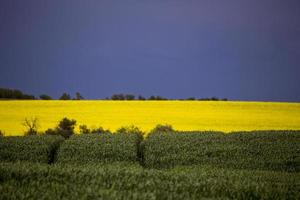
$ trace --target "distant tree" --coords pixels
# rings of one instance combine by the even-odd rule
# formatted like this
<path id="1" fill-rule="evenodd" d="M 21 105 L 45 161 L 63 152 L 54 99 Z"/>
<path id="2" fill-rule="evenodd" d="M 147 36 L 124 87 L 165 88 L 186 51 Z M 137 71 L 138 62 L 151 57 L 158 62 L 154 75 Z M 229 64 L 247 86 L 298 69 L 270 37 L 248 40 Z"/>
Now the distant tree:
<path id="1" fill-rule="evenodd" d="M 138 100 L 146 100 L 146 98 L 140 95 L 138 96 Z"/>
<path id="2" fill-rule="evenodd" d="M 32 95 L 26 94 L 23 93 L 19 90 L 4 88 L 0 88 L 0 99 L 34 99 L 36 98 Z"/>
<path id="3" fill-rule="evenodd" d="M 67 93 L 63 93 L 61 97 L 60 96 L 59 100 L 71 100 L 71 96 Z"/>
<path id="4" fill-rule="evenodd" d="M 220 100 L 216 97 L 212 97 L 211 100 L 213 101 L 217 101 Z"/>
<path id="5" fill-rule="evenodd" d="M 112 100 L 125 100 L 125 98 L 124 94 L 113 94 L 111 97 Z"/>
<path id="6" fill-rule="evenodd" d="M 125 94 L 125 100 L 134 100 L 135 98 L 135 96 L 131 94 Z"/>
<path id="7" fill-rule="evenodd" d="M 195 100 L 195 98 L 194 97 L 190 97 L 185 100 Z"/>
<path id="8" fill-rule="evenodd" d="M 153 95 L 149 97 L 148 100 L 167 100 L 169 99 L 159 96 L 153 96 Z"/>
<path id="9" fill-rule="evenodd" d="M 75 97 L 76 95 L 75 100 L 83 100 L 84 99 L 82 95 L 78 92 L 76 92 Z"/>
<path id="10" fill-rule="evenodd" d="M 156 100 L 156 97 L 152 95 L 147 99 L 150 100 Z"/>
<path id="11" fill-rule="evenodd" d="M 0 130 L 0 137 L 3 137 L 4 136 L 4 132 Z"/>
<path id="12" fill-rule="evenodd" d="M 22 124 L 27 130 L 26 129 L 25 135 L 27 136 L 34 135 L 35 135 L 39 132 L 37 131 L 39 124 L 38 125 L 38 120 L 35 116 L 35 118 L 29 118 L 31 119 L 25 118 L 23 123 Z"/>
<path id="13" fill-rule="evenodd" d="M 33 100 L 36 98 L 34 97 L 36 96 L 32 95 L 23 94 L 22 98 L 20 99 Z"/>
<path id="14" fill-rule="evenodd" d="M 222 101 L 228 101 L 228 99 L 227 98 L 223 98 Z"/>
<path id="15" fill-rule="evenodd" d="M 41 100 L 52 100 L 52 97 L 48 96 L 50 95 L 43 94 L 39 96 Z"/>

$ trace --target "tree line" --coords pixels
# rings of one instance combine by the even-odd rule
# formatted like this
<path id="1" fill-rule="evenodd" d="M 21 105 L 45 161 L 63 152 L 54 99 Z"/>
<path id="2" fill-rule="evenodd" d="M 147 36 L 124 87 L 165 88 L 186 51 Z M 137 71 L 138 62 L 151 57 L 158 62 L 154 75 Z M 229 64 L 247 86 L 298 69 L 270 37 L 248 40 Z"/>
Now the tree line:
<path id="1" fill-rule="evenodd" d="M 225 98 L 219 98 L 215 97 L 207 98 L 199 98 L 191 97 L 179 99 L 168 99 L 168 98 L 157 95 L 152 95 L 148 97 L 145 97 L 141 95 L 136 96 L 132 94 L 126 94 L 121 93 L 117 94 L 113 94 L 111 97 L 107 97 L 101 100 L 139 100 L 143 101 L 148 100 L 183 100 L 212 101 L 226 101 L 229 99 Z M 53 98 L 49 95 L 45 94 L 42 94 L 37 97 L 33 95 L 27 94 L 24 93 L 19 90 L 14 89 L 0 88 L 0 99 L 17 99 L 32 100 L 36 99 L 47 100 L 51 100 L 55 99 Z M 65 92 L 57 99 L 62 100 L 82 100 L 85 98 L 78 92 L 76 92 L 74 97 L 73 97 L 68 93 Z"/>

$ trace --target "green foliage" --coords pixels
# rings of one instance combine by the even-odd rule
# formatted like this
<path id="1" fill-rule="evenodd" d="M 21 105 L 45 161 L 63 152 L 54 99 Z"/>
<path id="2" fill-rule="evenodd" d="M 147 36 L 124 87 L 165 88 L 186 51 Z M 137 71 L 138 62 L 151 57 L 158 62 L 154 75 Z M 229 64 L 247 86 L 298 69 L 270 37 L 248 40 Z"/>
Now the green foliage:
<path id="1" fill-rule="evenodd" d="M 52 97 L 48 96 L 50 95 L 43 94 L 38 97 L 42 100 L 52 100 Z"/>
<path id="2" fill-rule="evenodd" d="M 65 117 L 59 122 L 56 128 L 52 129 L 50 128 L 45 131 L 45 134 L 48 135 L 60 135 L 64 137 L 64 138 L 68 138 L 72 135 L 74 134 L 74 129 L 76 124 L 76 120 L 70 119 L 69 119 Z"/>
<path id="3" fill-rule="evenodd" d="M 153 95 L 149 97 L 148 100 L 167 100 L 169 99 L 159 96 L 155 96 Z"/>
<path id="4" fill-rule="evenodd" d="M 146 100 L 146 98 L 140 95 L 138 96 L 138 100 Z"/>
<path id="5" fill-rule="evenodd" d="M 134 100 L 135 98 L 135 96 L 131 94 L 114 94 L 111 96 L 111 100 Z"/>
<path id="6" fill-rule="evenodd" d="M 63 93 L 61 97 L 60 96 L 59 100 L 71 100 L 71 98 L 70 94 L 66 93 Z"/>
<path id="7" fill-rule="evenodd" d="M 175 131 L 172 126 L 167 124 L 163 125 L 162 124 L 158 124 L 157 126 L 156 124 L 156 127 L 150 131 L 150 134 L 155 133 L 159 133 L 157 132 L 161 133 L 175 132 L 173 131 Z"/>
<path id="8" fill-rule="evenodd" d="M 26 136 L 37 135 L 38 131 L 37 130 L 39 126 L 39 123 L 38 118 L 34 117 L 35 118 L 25 118 L 22 124 L 26 129 L 26 131 L 24 135 Z"/>
<path id="9" fill-rule="evenodd" d="M 191 100 L 196 100 L 196 98 L 194 97 L 190 97 L 185 100 L 193 101 Z"/>
<path id="10" fill-rule="evenodd" d="M 36 136 L 29 137 L 0 137 L 0 162 L 7 161 L 27 161 L 45 163 L 52 163 L 55 157 L 55 152 L 59 144 L 63 141 L 62 137 L 37 136 Z"/>
<path id="11" fill-rule="evenodd" d="M 35 97 L 33 95 L 25 94 L 19 90 L 13 89 L 4 88 L 0 88 L 0 99 L 35 99 Z"/>
<path id="12" fill-rule="evenodd" d="M 78 92 L 76 92 L 75 96 L 76 96 L 74 100 L 83 100 L 85 98 Z"/>
<path id="13" fill-rule="evenodd" d="M 97 134 L 111 134 L 111 133 L 108 129 L 106 130 L 101 127 L 97 127 L 99 128 L 92 128 L 90 131 L 90 133 Z"/>
<path id="14" fill-rule="evenodd" d="M 79 132 L 82 134 L 89 134 L 91 132 L 90 129 L 88 129 L 86 125 L 80 125 L 79 128 Z"/>
<path id="15" fill-rule="evenodd" d="M 64 142 L 59 149 L 58 154 L 58 163 L 81 163 L 83 164 L 88 163 L 96 163 L 119 162 L 135 162 L 138 160 L 137 155 L 137 151 L 140 140 L 137 134 L 128 134 L 120 133 L 118 134 L 88 134 L 74 135 L 69 139 Z"/>
<path id="16" fill-rule="evenodd" d="M 108 130 L 106 130 L 101 127 L 89 129 L 86 125 L 82 124 L 84 125 L 80 125 L 79 128 L 79 133 L 84 134 L 109 134 L 112 133 Z"/>
<path id="17" fill-rule="evenodd" d="M 224 199 L 300 199 L 299 187 L 300 177 L 299 159 L 300 131 L 266 131 L 238 132 L 226 135 L 220 132 L 165 132 L 157 131 L 150 135 L 140 145 L 141 139 L 138 127 L 121 127 L 116 134 L 89 134 L 73 135 L 70 139 L 66 140 L 59 136 L 4 137 L 0 137 L 0 199 L 58 199 L 62 197 L 68 199 Z M 54 135 L 56 130 L 49 130 L 49 135 Z M 144 168 L 136 161 L 142 161 Z M 167 167 L 169 169 L 154 169 Z M 142 154 L 144 160 L 140 160 Z M 55 162 L 51 165 L 46 164 Z"/>
<path id="18" fill-rule="evenodd" d="M 57 127 L 57 130 L 60 134 L 61 135 L 66 138 L 68 138 L 72 135 L 74 134 L 74 129 L 76 124 L 76 120 L 70 119 L 69 119 L 65 117 L 65 118 L 62 119 L 59 123 Z"/>
<path id="19" fill-rule="evenodd" d="M 56 130 L 58 129 L 54 129 L 50 128 L 46 130 L 45 133 L 47 135 L 60 135 L 59 131 Z"/>
<path id="20" fill-rule="evenodd" d="M 249 169 L 275 170 L 282 171 L 300 171 L 300 159 L 299 155 L 300 143 L 300 135 L 299 131 L 256 131 L 252 132 L 246 132 L 234 133 L 226 135 L 218 132 L 190 132 L 160 133 L 150 134 L 148 138 L 144 141 L 144 166 L 161 168 L 182 165 L 212 165 L 224 168 Z"/>
<path id="21" fill-rule="evenodd" d="M 135 98 L 135 96 L 131 94 L 126 94 L 125 96 L 125 100 L 134 100 Z"/>
<path id="22" fill-rule="evenodd" d="M 125 96 L 122 94 L 114 94 L 111 96 L 111 100 L 125 100 Z"/>
<path id="23" fill-rule="evenodd" d="M 147 170 L 135 165 L 97 165 L 93 164 L 85 165 L 50 165 L 19 163 L 2 163 L 0 166 L 0 193 L 2 199 L 62 199 L 107 199 L 138 199 L 142 200 L 157 199 L 172 199 L 176 200 L 189 199 L 270 199 L 274 200 L 279 199 L 300 199 L 299 186 L 299 174 L 267 171 L 260 171 L 254 170 L 250 171 L 230 169 L 222 169 L 209 166 L 196 167 L 192 168 L 179 168 L 168 170 Z"/>
<path id="24" fill-rule="evenodd" d="M 120 128 L 116 130 L 116 134 L 120 133 L 123 134 L 121 133 L 128 134 L 135 134 L 143 136 L 145 133 L 143 132 L 137 127 L 133 125 L 129 126 L 125 126 L 121 127 Z"/>

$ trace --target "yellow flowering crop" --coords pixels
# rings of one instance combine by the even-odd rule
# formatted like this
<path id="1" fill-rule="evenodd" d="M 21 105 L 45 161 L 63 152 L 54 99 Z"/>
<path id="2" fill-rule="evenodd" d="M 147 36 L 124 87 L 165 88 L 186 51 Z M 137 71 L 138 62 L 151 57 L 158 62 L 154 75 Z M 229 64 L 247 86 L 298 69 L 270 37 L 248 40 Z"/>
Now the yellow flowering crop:
<path id="1" fill-rule="evenodd" d="M 67 117 L 77 120 L 77 130 L 79 124 L 85 124 L 90 128 L 101 126 L 106 129 L 113 131 L 122 126 L 133 125 L 137 126 L 144 131 L 149 131 L 157 124 L 171 124 L 175 130 L 215 130 L 229 132 L 229 131 L 250 130 L 280 130 L 284 129 L 295 130 L 300 130 L 300 103 L 282 103 L 260 102 L 225 102 L 203 101 L 99 101 L 91 101 L 87 100 L 81 101 L 61 101 L 57 100 L 49 101 L 34 100 L 32 101 L 0 101 L 0 130 L 4 131 L 6 135 L 22 135 L 26 129 L 22 125 L 24 118 L 28 118 L 37 117 L 40 125 L 39 131 L 43 131 L 49 128 L 55 127 L 60 119 Z"/>

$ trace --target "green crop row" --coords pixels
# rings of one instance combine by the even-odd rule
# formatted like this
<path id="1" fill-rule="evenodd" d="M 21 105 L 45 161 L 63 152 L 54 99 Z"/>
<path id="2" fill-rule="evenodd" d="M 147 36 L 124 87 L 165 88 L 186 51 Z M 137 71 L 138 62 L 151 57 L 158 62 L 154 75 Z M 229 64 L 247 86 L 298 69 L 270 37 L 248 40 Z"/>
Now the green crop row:
<path id="1" fill-rule="evenodd" d="M 49 165 L 29 163 L 2 163 L 0 166 L 0 199 L 115 199 L 203 199 L 203 198 L 216 199 L 300 199 L 299 173 L 293 173 L 269 171 L 225 169 L 217 168 L 209 166 L 177 168 L 167 170 L 145 169 L 138 165 L 97 165 L 93 164 L 85 165 Z"/>
<path id="2" fill-rule="evenodd" d="M 152 134 L 143 142 L 144 164 L 147 167 L 163 168 L 167 167 L 171 167 L 179 165 L 203 165 L 207 164 L 221 167 L 243 169 L 260 169 L 269 170 L 292 171 L 300 171 L 300 135 L 299 131 L 255 131 L 251 132 L 238 132 L 230 134 L 226 134 L 215 132 L 188 132 L 166 133 L 156 133 Z"/>
<path id="3" fill-rule="evenodd" d="M 28 137 L 0 137 L 0 162 L 7 161 L 27 161 L 45 163 L 52 163 L 55 158 L 57 149 L 61 143 L 64 139 L 59 136 L 32 136 Z"/>
<path id="4" fill-rule="evenodd" d="M 75 135 L 73 136 L 62 144 L 58 151 L 58 156 L 57 163 L 96 163 L 119 162 L 134 162 L 138 161 L 138 152 L 139 144 L 142 137 L 137 134 L 130 134 L 119 133 L 115 134 L 93 134 Z"/>
<path id="5" fill-rule="evenodd" d="M 139 161 L 144 167 L 151 168 L 166 168 L 183 165 L 187 166 L 192 165 L 212 165 L 224 168 L 273 170 L 281 171 L 300 172 L 300 133 L 296 131 L 257 131 L 255 132 L 242 132 L 230 134 L 224 134 L 220 132 L 158 132 L 151 134 L 141 142 L 142 139 L 140 135 L 127 133 L 109 134 L 91 134 L 75 135 L 61 143 L 64 140 L 58 136 L 40 136 L 18 137 L 0 137 L 0 161 L 17 161 L 22 160 L 46 163 L 50 163 L 54 161 L 54 156 L 57 155 L 56 163 L 100 163 L 123 162 L 133 163 Z"/>

